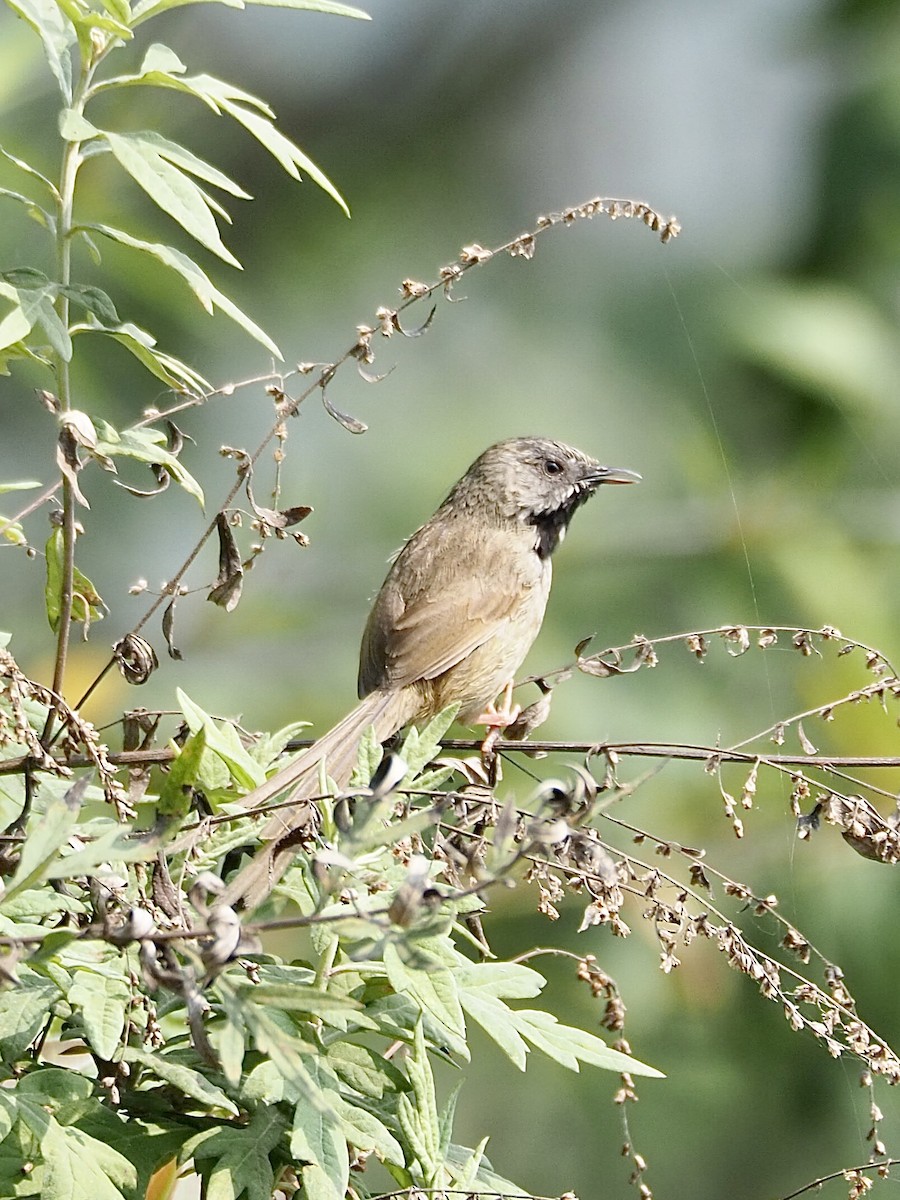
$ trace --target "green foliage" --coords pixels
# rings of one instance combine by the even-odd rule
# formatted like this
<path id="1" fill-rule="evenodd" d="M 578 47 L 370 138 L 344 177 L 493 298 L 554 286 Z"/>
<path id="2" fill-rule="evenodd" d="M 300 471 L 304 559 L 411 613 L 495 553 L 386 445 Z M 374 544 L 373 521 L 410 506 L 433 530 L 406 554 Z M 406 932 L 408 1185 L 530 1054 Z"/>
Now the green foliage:
<path id="1" fill-rule="evenodd" d="M 56 483 L 40 497 L 63 500 L 46 543 L 45 611 L 57 642 L 52 687 L 26 677 L 1 640 L 0 759 L 19 760 L 28 785 L 2 775 L 2 818 L 11 846 L 0 903 L 0 1081 L 0 1194 L 78 1200 L 139 1200 L 156 1168 L 173 1161 L 199 1174 L 206 1200 L 270 1197 L 276 1187 L 299 1185 L 310 1200 L 334 1200 L 375 1190 L 364 1168 L 370 1159 L 400 1187 L 519 1190 L 491 1170 L 483 1138 L 474 1149 L 453 1142 L 453 1123 L 462 1080 L 446 1096 L 431 1063 L 465 1067 L 472 1021 L 522 1070 L 532 1049 L 576 1072 L 583 1065 L 652 1076 L 660 1073 L 542 1010 L 517 1008 L 516 1001 L 537 996 L 546 981 L 529 966 L 472 960 L 482 950 L 469 924 L 484 903 L 437 854 L 445 787 L 464 765 L 435 761 L 456 709 L 407 734 L 399 753 L 405 768 L 404 788 L 369 786 L 383 753 L 372 734 L 364 739 L 349 796 L 327 795 L 310 813 L 310 836 L 255 923 L 215 900 L 222 883 L 260 832 L 242 799 L 263 784 L 301 724 L 255 738 L 176 689 L 177 718 L 156 769 L 141 761 L 126 782 L 94 730 L 66 698 L 69 634 L 77 623 L 87 636 L 109 609 L 92 581 L 79 569 L 80 537 L 97 503 L 85 473 L 116 484 L 101 495 L 148 500 L 174 483 L 203 509 L 204 489 L 182 460 L 185 439 L 168 412 L 115 428 L 98 399 L 76 397 L 71 365 L 94 352 L 99 334 L 127 349 L 152 397 L 160 380 L 188 404 L 213 390 L 196 369 L 167 352 L 125 312 L 115 277 L 104 275 L 101 249 L 111 243 L 166 270 L 208 313 L 223 312 L 269 354 L 281 358 L 275 342 L 180 247 L 160 243 L 82 212 L 83 178 L 105 156 L 205 254 L 239 267 L 220 230 L 228 215 L 214 194 L 249 201 L 245 189 L 211 163 L 158 131 L 109 128 L 94 117 L 96 99 L 136 87 L 166 89 L 247 130 L 292 179 L 308 176 L 347 211 L 333 184 L 278 127 L 266 102 L 209 74 L 192 74 L 172 49 L 152 42 L 134 72 L 116 68 L 121 50 L 178 0 L 90 4 L 80 0 L 7 0 L 38 36 L 59 92 L 59 179 L 52 181 L 21 157 L 2 151 L 20 186 L 0 190 L 20 220 L 37 223 L 57 272 L 21 266 L 0 273 L 0 371 L 11 373 L 26 359 L 50 378 L 41 399 L 57 419 Z M 230 503 L 243 486 L 261 537 L 285 537 L 310 509 L 261 507 L 251 493 L 253 459 L 236 450 L 238 483 L 206 532 L 219 534 L 220 577 L 207 596 L 229 612 L 238 601 L 245 568 L 232 529 L 241 519 Z M 117 643 L 112 661 L 131 683 L 142 683 L 158 663 L 139 626 Z M 260 940 L 274 911 L 294 912 L 298 941 L 285 960 Z M 139 711 L 125 720 L 127 747 L 152 747 L 160 718 Z M 175 602 L 184 593 L 178 576 L 155 603 L 173 659 Z M 492 882 L 515 869 L 521 850 L 510 838 L 492 856 Z M 0 525 L 5 542 L 32 552 L 21 513 Z M 285 6 L 361 18 L 344 4 L 299 0 Z M 17 480 L 0 486 L 9 494 L 41 487 Z"/>

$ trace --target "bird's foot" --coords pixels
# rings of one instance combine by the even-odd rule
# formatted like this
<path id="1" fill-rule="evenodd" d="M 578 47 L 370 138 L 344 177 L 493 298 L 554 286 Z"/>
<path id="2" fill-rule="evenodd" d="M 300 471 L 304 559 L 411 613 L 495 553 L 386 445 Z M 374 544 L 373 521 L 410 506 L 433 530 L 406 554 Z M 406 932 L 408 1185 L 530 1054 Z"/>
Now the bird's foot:
<path id="1" fill-rule="evenodd" d="M 487 734 L 482 744 L 481 751 L 484 756 L 493 755 L 495 742 L 500 738 L 501 733 L 514 723 L 520 715 L 521 709 L 520 705 L 512 703 L 512 692 L 514 683 L 511 679 L 506 685 L 502 694 L 500 707 L 492 703 L 475 720 L 474 724 L 482 724 L 487 726 Z"/>

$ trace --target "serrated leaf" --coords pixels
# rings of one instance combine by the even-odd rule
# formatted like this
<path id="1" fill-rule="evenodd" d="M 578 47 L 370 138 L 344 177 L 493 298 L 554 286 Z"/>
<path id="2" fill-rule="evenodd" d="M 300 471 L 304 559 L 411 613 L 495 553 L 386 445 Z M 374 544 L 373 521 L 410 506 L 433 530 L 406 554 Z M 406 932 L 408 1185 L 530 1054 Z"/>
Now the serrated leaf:
<path id="1" fill-rule="evenodd" d="M 460 998 L 462 1006 L 467 1014 L 473 1018 L 504 1052 L 510 1060 L 519 1070 L 524 1071 L 527 1064 L 528 1046 L 510 1021 L 510 1008 L 496 997 L 484 996 L 461 991 Z"/>
<path id="2" fill-rule="evenodd" d="M 134 1187 L 137 1178 L 134 1166 L 115 1149 L 96 1139 L 75 1126 L 63 1124 L 47 1112 L 45 1107 L 23 1091 L 18 1097 L 18 1110 L 21 1119 L 38 1140 L 44 1165 L 41 1190 L 42 1200 L 122 1200 L 122 1189 Z"/>
<path id="3" fill-rule="evenodd" d="M 387 944 L 384 953 L 384 965 L 393 990 L 411 998 L 419 1008 L 427 1012 L 441 1033 L 442 1038 L 449 1049 L 468 1062 L 469 1053 L 465 1038 L 465 1022 L 453 973 L 435 958 L 423 951 L 419 953 L 424 966 L 415 968 L 404 962 L 395 944 Z"/>
<path id="4" fill-rule="evenodd" d="M 351 789 L 359 787 L 367 787 L 383 757 L 383 749 L 373 725 L 368 725 L 364 731 L 359 743 L 357 754 L 357 760 L 350 777 L 349 785 Z"/>
<path id="5" fill-rule="evenodd" d="M 80 1010 L 86 1037 L 93 1050 L 103 1059 L 110 1061 L 115 1057 L 121 1043 L 128 1009 L 131 999 L 131 993 L 126 981 L 122 978 L 81 969 L 75 971 L 72 986 L 66 995 L 73 1007 Z"/>
<path id="6" fill-rule="evenodd" d="M 421 730 L 411 727 L 399 752 L 408 766 L 410 776 L 413 777 L 440 753 L 440 741 L 455 719 L 459 710 L 459 704 L 454 704 L 447 707 L 430 720 Z"/>
<path id="7" fill-rule="evenodd" d="M 471 963 L 467 962 L 454 971 L 461 997 L 474 994 L 484 996 L 521 999 L 534 997 L 540 994 L 546 984 L 544 977 L 537 971 L 521 963 L 499 962 L 487 962 Z"/>
<path id="8" fill-rule="evenodd" d="M 401 1095 L 398 1107 L 398 1119 L 409 1144 L 420 1163 L 426 1184 L 432 1184 L 440 1167 L 440 1138 L 439 1121 L 433 1076 L 427 1053 L 422 1022 L 416 1025 L 413 1042 L 413 1053 L 407 1058 L 407 1074 L 412 1086 L 414 1101 L 405 1093 Z"/>
<path id="9" fill-rule="evenodd" d="M 181 167 L 172 164 L 171 157 L 163 154 L 157 141 L 146 134 L 120 134 L 103 130 L 102 135 L 118 162 L 151 199 L 202 245 L 238 269 L 241 265 L 222 242 L 212 211 L 213 202 Z"/>
<path id="10" fill-rule="evenodd" d="M 539 1010 L 510 1010 L 511 1019 L 522 1036 L 557 1062 L 571 1070 L 579 1071 L 579 1062 L 618 1072 L 626 1072 L 658 1078 L 664 1078 L 663 1073 L 652 1067 L 611 1048 L 599 1038 L 582 1030 L 559 1023 L 552 1014 Z"/>
<path id="11" fill-rule="evenodd" d="M 234 727 L 227 723 L 219 725 L 181 690 L 177 688 L 176 693 L 179 705 L 192 732 L 204 728 L 207 748 L 224 763 L 232 777 L 240 786 L 249 791 L 265 781 L 265 770 L 244 748 Z"/>
<path id="12" fill-rule="evenodd" d="M 439 1115 L 438 1124 L 438 1129 L 440 1137 L 439 1150 L 439 1158 L 443 1161 L 450 1144 L 455 1113 L 459 1095 L 464 1082 L 460 1080 L 452 1089 Z"/>
<path id="13" fill-rule="evenodd" d="M 337 1041 L 327 1048 L 327 1061 L 339 1078 L 361 1096 L 377 1101 L 400 1092 L 407 1086 L 405 1078 L 394 1064 L 367 1047 L 344 1041 Z"/>
<path id="14" fill-rule="evenodd" d="M 483 1192 L 498 1196 L 517 1196 L 528 1195 L 528 1190 L 494 1172 L 487 1158 L 482 1153 L 472 1186 L 457 1184 L 465 1191 Z M 448 1167 L 455 1172 L 463 1172 L 472 1159 L 474 1152 L 464 1147 L 451 1144 L 447 1152 L 446 1159 Z"/>
<path id="15" fill-rule="evenodd" d="M 48 1020 L 52 1007 L 60 997 L 60 991 L 53 982 L 23 967 L 20 973 L 20 982 L 18 986 L 4 988 L 0 993 L 0 1057 L 6 1065 L 17 1062 Z"/>
<path id="16" fill-rule="evenodd" d="M 383 1161 L 399 1166 L 404 1165 L 404 1156 L 402 1147 L 384 1123 L 376 1116 L 367 1110 L 350 1103 L 335 1092 L 330 1099 L 339 1119 L 343 1137 L 358 1150 L 364 1152 L 373 1152 Z"/>
<path id="17" fill-rule="evenodd" d="M 221 1115 L 237 1116 L 239 1109 L 222 1090 L 211 1083 L 202 1073 L 175 1061 L 158 1051 L 152 1052 L 133 1046 L 127 1046 L 123 1057 L 128 1061 L 143 1066 L 153 1075 L 199 1103 L 212 1112 Z"/>
<path id="18" fill-rule="evenodd" d="M 303 1172 L 306 1194 L 318 1196 L 323 1200 L 343 1200 L 349 1181 L 349 1157 L 347 1145 L 335 1113 L 312 1109 L 302 1098 L 295 1107 L 290 1146 L 291 1157 L 317 1169 Z M 324 1092 L 325 1097 L 330 1100 L 336 1093 Z"/>
<path id="19" fill-rule="evenodd" d="M 476 1190 L 476 1184 L 484 1159 L 484 1152 L 489 1138 L 485 1136 L 472 1151 L 468 1158 L 452 1171 L 452 1181 L 457 1189 L 467 1192 Z M 446 1163 L 452 1145 L 448 1143 L 443 1156 Z"/>
<path id="20" fill-rule="evenodd" d="M 246 1022 L 259 1050 L 267 1056 L 283 1078 L 291 1095 L 322 1111 L 329 1111 L 327 1100 L 303 1060 L 304 1055 L 311 1053 L 311 1048 L 293 1033 L 287 1034 L 272 1016 L 254 1005 L 248 1005 L 245 1014 Z"/>
<path id="21" fill-rule="evenodd" d="M 275 1187 L 275 1177 L 270 1157 L 284 1135 L 286 1123 L 275 1106 L 260 1105 L 245 1128 L 230 1126 L 205 1131 L 185 1144 L 184 1157 L 193 1157 L 205 1179 L 204 1200 L 231 1200 L 245 1196 L 250 1200 L 271 1200 Z M 205 1165 L 208 1159 L 216 1160 L 212 1168 Z"/>
<path id="22" fill-rule="evenodd" d="M 324 1017 L 335 1013 L 362 1012 L 362 1004 L 348 997 L 331 994 L 313 986 L 298 984 L 261 983 L 256 985 L 239 986 L 236 993 L 243 1002 Z"/>

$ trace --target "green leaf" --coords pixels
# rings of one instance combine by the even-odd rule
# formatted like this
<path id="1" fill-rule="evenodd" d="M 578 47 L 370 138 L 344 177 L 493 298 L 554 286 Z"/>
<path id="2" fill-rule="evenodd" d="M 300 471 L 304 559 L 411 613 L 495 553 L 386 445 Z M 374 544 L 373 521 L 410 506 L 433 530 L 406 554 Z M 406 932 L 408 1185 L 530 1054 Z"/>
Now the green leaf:
<path id="1" fill-rule="evenodd" d="M 55 984 L 25 967 L 19 967 L 20 984 L 15 987 L 7 987 L 0 991 L 0 1057 L 5 1064 L 12 1064 L 18 1061 L 49 1019 L 52 1007 L 62 995 Z"/>
<path id="2" fill-rule="evenodd" d="M 211 391 L 212 385 L 185 363 L 172 356 L 155 349 L 156 341 L 151 335 L 132 323 L 126 323 L 114 328 L 108 328 L 96 323 L 73 326 L 70 331 L 73 335 L 88 332 L 99 332 L 111 337 L 122 345 L 141 362 L 150 373 L 178 392 L 196 394 Z"/>
<path id="3" fill-rule="evenodd" d="M 357 762 L 353 769 L 349 782 L 350 788 L 363 787 L 368 787 L 370 781 L 373 777 L 383 757 L 383 751 L 382 746 L 378 739 L 374 726 L 370 725 L 364 731 L 359 743 L 357 754 Z"/>
<path id="4" fill-rule="evenodd" d="M 23 481 L 17 482 L 0 483 L 0 495 L 12 491 L 29 490 L 43 486 L 39 481 Z"/>
<path id="5" fill-rule="evenodd" d="M 71 24 L 65 17 L 54 0 L 7 0 L 11 8 L 21 16 L 35 31 L 41 39 L 48 64 L 56 79 L 65 104 L 70 104 L 72 100 L 72 75 L 71 48 L 77 40 L 76 32 Z"/>
<path id="6" fill-rule="evenodd" d="M 153 1194 L 148 1188 L 151 1175 L 165 1163 L 178 1158 L 184 1144 L 188 1130 L 184 1124 L 177 1124 L 171 1128 L 138 1118 L 132 1112 L 124 1119 L 98 1101 L 77 1123 L 79 1129 L 106 1145 L 112 1146 L 132 1164 L 137 1172 L 137 1184 L 128 1191 L 128 1200 L 143 1200 Z"/>
<path id="7" fill-rule="evenodd" d="M 287 1094 L 325 1112 L 329 1110 L 328 1103 L 303 1060 L 303 1056 L 311 1053 L 311 1048 L 293 1033 L 287 1033 L 273 1016 L 254 1005 L 248 1005 L 244 1013 L 245 1021 L 260 1051 L 266 1054 L 285 1082 Z"/>
<path id="8" fill-rule="evenodd" d="M 302 1098 L 295 1107 L 290 1149 L 292 1158 L 310 1165 L 302 1171 L 306 1194 L 325 1200 L 343 1200 L 349 1183 L 349 1157 L 347 1143 L 335 1114 L 310 1107 Z M 336 1093 L 326 1091 L 325 1096 L 330 1100 Z"/>
<path id="9" fill-rule="evenodd" d="M 39 294 L 30 289 L 20 289 L 0 280 L 0 296 L 12 302 L 12 308 L 0 321 L 0 350 L 8 348 L 26 337 L 38 321 L 40 314 Z"/>
<path id="10" fill-rule="evenodd" d="M 467 1192 L 476 1190 L 476 1183 L 484 1158 L 484 1151 L 489 1137 L 484 1137 L 472 1151 L 470 1155 L 452 1172 L 452 1181 L 458 1190 Z M 443 1155 L 445 1163 L 452 1147 L 448 1144 Z"/>
<path id="11" fill-rule="evenodd" d="M 248 1124 L 243 1128 L 232 1126 L 205 1131 L 185 1144 L 184 1157 L 192 1155 L 199 1170 L 207 1183 L 203 1193 L 206 1200 L 232 1200 L 245 1195 L 250 1200 L 271 1200 L 276 1183 L 270 1157 L 282 1139 L 286 1129 L 286 1122 L 275 1106 L 262 1105 L 257 1108 Z M 206 1165 L 209 1159 L 215 1160 L 211 1165 Z"/>
<path id="12" fill-rule="evenodd" d="M 454 704 L 447 707 L 430 720 L 421 730 L 411 727 L 399 752 L 408 767 L 410 777 L 414 777 L 440 753 L 442 738 L 455 719 L 459 710 L 459 704 Z"/>
<path id="13" fill-rule="evenodd" d="M 109 829 L 90 841 L 84 848 L 54 860 L 44 874 L 47 879 L 70 878 L 74 876 L 94 873 L 101 864 L 108 862 L 123 863 L 148 861 L 156 857 L 163 842 L 162 834 L 150 831 L 136 836 L 114 822 L 109 822 Z"/>
<path id="14" fill-rule="evenodd" d="M 433 1075 L 427 1053 L 423 1028 L 420 1021 L 416 1027 L 413 1044 L 413 1052 L 407 1059 L 407 1072 L 412 1088 L 414 1101 L 405 1093 L 400 1096 L 398 1107 L 398 1117 L 401 1128 L 422 1169 L 423 1183 L 430 1187 L 435 1181 L 440 1168 L 440 1129 Z"/>
<path id="15" fill-rule="evenodd" d="M 262 983 L 255 985 L 239 985 L 236 990 L 243 1002 L 290 1011 L 296 1011 L 325 1018 L 335 1015 L 345 1015 L 350 1012 L 362 1013 L 362 1005 L 351 998 L 332 994 L 312 986 Z"/>
<path id="16" fill-rule="evenodd" d="M 895 326 L 874 301 L 845 286 L 819 280 L 807 283 L 774 283 L 756 286 L 736 297 L 730 306 L 730 324 L 739 342 L 769 369 L 802 387 L 826 398 L 829 409 L 837 402 L 866 413 L 879 414 L 888 412 L 900 365 Z"/>
<path id="17" fill-rule="evenodd" d="M 11 153 L 0 145 L 0 155 L 24 173 L 40 183 L 55 200 L 59 201 L 59 194 L 54 184 L 48 178 L 26 161 Z"/>
<path id="18" fill-rule="evenodd" d="M 90 776 L 86 773 L 62 795 L 51 798 L 42 812 L 32 814 L 26 828 L 26 835 L 15 874 L 0 898 L 0 910 L 17 895 L 26 891 L 48 875 L 51 865 L 58 860 L 60 848 L 66 843 L 79 816 L 85 793 L 90 785 Z"/>
<path id="19" fill-rule="evenodd" d="M 90 1079 L 71 1069 L 42 1066 L 19 1081 L 16 1091 L 18 1097 L 26 1096 L 49 1112 L 63 1124 L 70 1124 L 78 1120 L 93 1103 L 92 1097 L 94 1086 Z"/>
<path id="20" fill-rule="evenodd" d="M 346 1141 L 363 1153 L 374 1152 L 383 1161 L 399 1166 L 404 1165 L 404 1154 L 400 1144 L 384 1123 L 369 1111 L 351 1103 L 335 1092 L 331 1097 L 331 1103 L 340 1121 L 342 1134 Z"/>
<path id="21" fill-rule="evenodd" d="M 186 1096 L 197 1101 L 206 1109 L 218 1116 L 228 1115 L 233 1117 L 238 1115 L 238 1109 L 231 1099 L 219 1088 L 214 1085 L 200 1072 L 175 1061 L 158 1051 L 151 1052 L 135 1046 L 127 1046 L 123 1055 L 127 1061 L 141 1065 L 153 1075 L 176 1089 Z"/>
<path id="22" fill-rule="evenodd" d="M 513 1064 L 522 1071 L 526 1070 L 528 1049 L 527 1045 L 510 1020 L 510 1008 L 502 1001 L 494 997 L 487 997 L 461 991 L 460 996 L 461 1004 L 467 1014 L 473 1018 L 504 1052 Z"/>
<path id="23" fill-rule="evenodd" d="M 72 986 L 66 995 L 71 1005 L 80 1010 L 86 1037 L 93 1050 L 102 1058 L 109 1061 L 114 1059 L 122 1041 L 128 1008 L 131 1000 L 131 991 L 124 978 L 83 969 L 75 970 Z"/>
<path id="24" fill-rule="evenodd" d="M 118 314 L 113 302 L 106 292 L 95 286 L 74 284 L 64 287 L 59 287 L 59 293 L 66 296 L 74 304 L 85 309 L 94 315 L 103 325 L 114 326 L 120 323 Z"/>
<path id="25" fill-rule="evenodd" d="M 279 163 L 291 178 L 301 181 L 300 171 L 304 170 L 317 185 L 335 200 L 349 218 L 350 213 L 346 202 L 328 178 L 302 150 L 276 128 L 268 117 L 222 97 L 219 102 L 224 110 L 247 129 Z"/>
<path id="26" fill-rule="evenodd" d="M 439 1155 L 442 1162 L 450 1145 L 454 1119 L 459 1095 L 464 1082 L 460 1080 L 452 1089 L 439 1115 L 438 1122 L 438 1127 L 440 1138 Z"/>
<path id="27" fill-rule="evenodd" d="M 122 1200 L 122 1188 L 134 1187 L 137 1177 L 133 1165 L 113 1148 L 91 1137 L 76 1127 L 62 1125 L 45 1111 L 41 1105 L 20 1096 L 18 1105 L 21 1119 L 38 1139 L 44 1163 L 41 1192 L 42 1200 Z"/>
<path id="28" fill-rule="evenodd" d="M 125 246 L 152 256 L 182 278 L 208 313 L 212 314 L 217 307 L 281 361 L 283 357 L 279 349 L 266 332 L 215 286 L 203 270 L 185 254 L 175 248 L 162 244 L 143 241 L 113 227 L 104 225 L 92 225 L 87 227 Z"/>
<path id="29" fill-rule="evenodd" d="M 579 1071 L 579 1062 L 611 1070 L 660 1077 L 661 1072 L 609 1047 L 601 1038 L 576 1028 L 560 1024 L 552 1014 L 539 1010 L 512 1010 L 505 1002 L 505 998 L 530 998 L 539 994 L 545 984 L 543 977 L 531 968 L 515 963 L 471 963 L 454 970 L 461 1006 L 504 1051 L 515 1065 L 525 1071 L 528 1051 L 527 1041 L 569 1069 Z"/>
<path id="30" fill-rule="evenodd" d="M 55 527 L 45 545 L 46 566 L 45 602 L 48 620 L 53 633 L 58 630 L 61 610 L 64 575 L 64 541 L 62 528 Z M 72 588 L 72 621 L 88 624 L 103 619 L 107 609 L 93 584 L 76 566 L 73 571 Z"/>
<path id="31" fill-rule="evenodd" d="M 609 1047 L 599 1038 L 585 1031 L 559 1023 L 553 1014 L 538 1010 L 510 1010 L 512 1020 L 521 1034 L 537 1048 L 570 1070 L 579 1071 L 579 1062 L 618 1072 L 625 1072 L 656 1078 L 664 1078 L 663 1073 L 652 1067 Z"/>
<path id="32" fill-rule="evenodd" d="M 180 821 L 187 816 L 191 808 L 193 786 L 197 781 L 203 756 L 206 749 L 206 732 L 202 727 L 197 732 L 191 735 L 179 750 L 161 784 L 157 804 L 157 810 L 160 816 Z"/>
<path id="33" fill-rule="evenodd" d="M 479 1191 L 500 1196 L 515 1196 L 528 1195 L 527 1189 L 499 1175 L 493 1171 L 487 1158 L 482 1153 L 472 1186 L 460 1183 L 456 1184 L 465 1191 Z M 477 1152 L 458 1145 L 451 1145 L 448 1149 L 446 1157 L 447 1164 L 453 1174 L 466 1172 L 473 1157 Z"/>
<path id="34" fill-rule="evenodd" d="M 224 763 L 233 779 L 245 790 L 250 791 L 265 781 L 265 770 L 245 749 L 233 725 L 229 723 L 218 724 L 180 689 L 176 689 L 176 694 L 179 705 L 192 732 L 204 729 L 207 748 Z"/>
<path id="35" fill-rule="evenodd" d="M 499 962 L 466 963 L 453 972 L 460 991 L 461 1000 L 470 995 L 510 998 L 532 998 L 540 994 L 546 984 L 544 977 L 537 971 L 521 963 Z"/>
<path id="36" fill-rule="evenodd" d="M 240 263 L 223 244 L 212 213 L 213 202 L 186 172 L 190 172 L 240 196 L 247 196 L 240 188 L 210 166 L 175 144 L 151 134 L 124 134 L 102 131 L 102 135 L 119 163 L 156 204 L 166 212 L 202 245 L 235 267 L 240 267 Z"/>
<path id="37" fill-rule="evenodd" d="M 367 1047 L 344 1041 L 337 1041 L 327 1048 L 327 1061 L 338 1077 L 349 1087 L 362 1096 L 374 1101 L 379 1101 L 399 1093 L 407 1086 L 406 1079 L 393 1063 Z"/>
<path id="38" fill-rule="evenodd" d="M 167 448 L 165 432 L 150 427 L 129 429 L 117 431 L 107 421 L 99 420 L 96 425 L 97 433 L 96 453 L 113 458 L 125 458 L 164 468 L 186 492 L 197 500 L 202 508 L 204 503 L 204 494 L 197 480 L 186 470 L 178 457 Z"/>
<path id="39" fill-rule="evenodd" d="M 0 197 L 11 199 L 24 206 L 27 214 L 39 224 L 50 231 L 54 231 L 54 219 L 48 211 L 30 198 L 18 192 L 5 188 L 0 188 Z"/>
<path id="40" fill-rule="evenodd" d="M 246 0 L 249 5 L 261 5 L 319 12 L 365 20 L 372 19 L 364 11 L 339 3 L 334 0 Z M 244 0 L 140 0 L 134 7 L 132 23 L 134 27 L 166 11 L 192 3 L 219 3 L 232 8 L 245 8 Z"/>
<path id="41" fill-rule="evenodd" d="M 384 952 L 384 964 L 392 987 L 396 992 L 409 996 L 423 1012 L 427 1013 L 437 1030 L 437 1037 L 453 1052 L 468 1062 L 469 1053 L 465 1038 L 465 1023 L 454 974 L 434 956 L 416 949 L 417 965 L 413 966 L 403 960 L 397 946 L 388 943 Z"/>
<path id="42" fill-rule="evenodd" d="M 89 140 L 98 136 L 100 131 L 88 121 L 84 117 L 82 113 L 70 108 L 64 108 L 59 115 L 58 126 L 61 137 L 66 141 L 75 143 Z"/>

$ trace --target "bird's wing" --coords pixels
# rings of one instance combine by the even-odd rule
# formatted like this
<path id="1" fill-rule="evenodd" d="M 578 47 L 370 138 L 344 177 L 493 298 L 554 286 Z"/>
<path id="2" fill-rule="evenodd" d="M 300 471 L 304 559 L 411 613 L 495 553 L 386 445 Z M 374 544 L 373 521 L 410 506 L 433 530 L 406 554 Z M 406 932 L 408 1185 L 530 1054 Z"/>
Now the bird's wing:
<path id="1" fill-rule="evenodd" d="M 361 695 L 377 687 L 399 688 L 420 680 L 432 680 L 460 662 L 534 603 L 534 589 L 548 586 L 549 562 L 544 563 L 534 554 L 530 535 L 523 529 L 520 547 L 516 533 L 506 529 L 482 529 L 475 538 L 468 523 L 458 522 L 426 525 L 413 536 L 398 557 L 376 601 L 363 638 L 360 675 Z"/>

